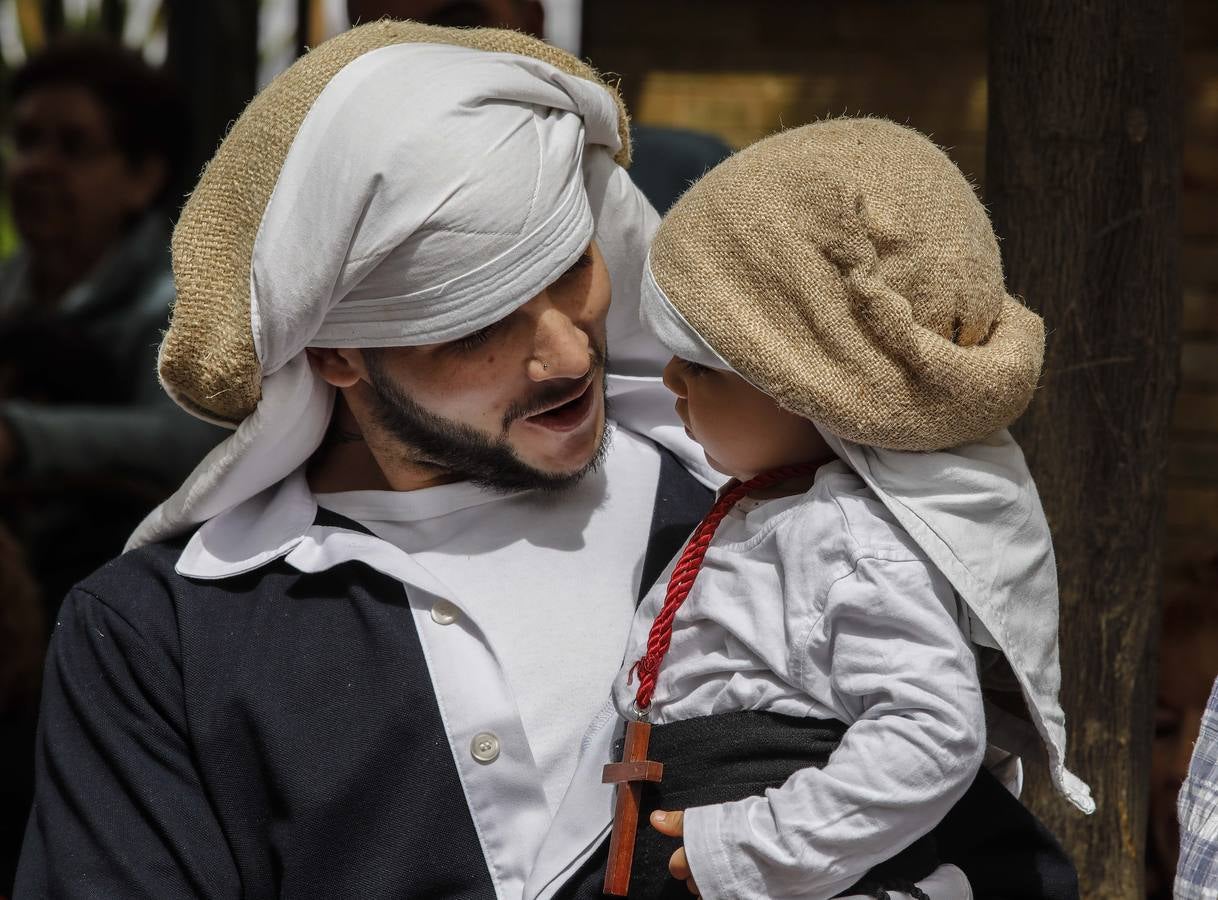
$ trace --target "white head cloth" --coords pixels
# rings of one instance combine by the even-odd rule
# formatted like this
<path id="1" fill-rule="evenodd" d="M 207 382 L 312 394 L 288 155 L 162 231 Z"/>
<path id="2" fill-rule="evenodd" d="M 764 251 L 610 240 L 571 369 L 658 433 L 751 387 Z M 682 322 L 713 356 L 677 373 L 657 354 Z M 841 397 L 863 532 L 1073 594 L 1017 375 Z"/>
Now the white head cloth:
<path id="1" fill-rule="evenodd" d="M 663 351 L 642 329 L 637 318 L 637 288 L 647 245 L 657 216 L 612 157 L 620 147 L 617 105 L 606 89 L 532 58 L 435 44 L 406 43 L 377 49 L 352 61 L 329 82 L 311 108 L 293 141 L 254 242 L 251 281 L 251 323 L 263 377 L 259 407 L 204 459 L 177 492 L 144 520 L 128 542 L 128 549 L 181 533 L 261 492 L 298 468 L 320 444 L 329 422 L 335 391 L 312 372 L 303 348 L 418 345 L 460 338 L 506 316 L 545 288 L 576 261 L 594 235 L 609 269 L 614 295 L 607 328 L 615 373 L 654 374 Z"/>
<path id="2" fill-rule="evenodd" d="M 1036 731 L 1046 750 L 1051 777 L 1058 790 L 1083 813 L 1095 808 L 1088 786 L 1065 767 L 1066 722 L 1059 702 L 1060 674 L 1057 633 L 1058 589 L 1051 536 L 1035 485 L 1018 444 L 1004 428 L 984 441 L 933 452 L 909 452 L 866 446 L 840 438 L 814 422 L 833 451 L 857 473 L 949 581 L 967 608 L 969 636 L 976 645 L 1001 650 L 1018 680 Z M 664 294 L 646 265 L 643 278 L 640 311 L 642 321 L 674 355 L 718 370 L 735 371 L 692 327 Z M 986 704 L 989 742 L 1021 756 L 1034 752 L 1021 721 Z"/>

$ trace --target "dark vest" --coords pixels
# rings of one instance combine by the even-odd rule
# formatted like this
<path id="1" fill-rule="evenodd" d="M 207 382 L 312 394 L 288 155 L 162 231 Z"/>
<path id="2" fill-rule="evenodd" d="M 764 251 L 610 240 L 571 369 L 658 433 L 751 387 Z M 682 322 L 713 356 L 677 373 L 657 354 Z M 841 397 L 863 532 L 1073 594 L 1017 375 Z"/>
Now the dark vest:
<path id="1" fill-rule="evenodd" d="M 247 574 L 210 582 L 190 581 L 173 572 L 183 541 L 136 550 L 102 569 L 70 594 L 52 650 L 43 702 L 38 793 L 20 865 L 16 897 L 127 895 L 120 886 L 141 883 L 149 896 L 225 898 L 495 898 L 495 892 L 460 782 L 402 583 L 355 561 L 310 575 L 277 560 Z M 642 584 L 644 592 L 709 508 L 711 494 L 663 449 Z M 323 512 L 322 522 L 362 531 L 357 524 Z"/>

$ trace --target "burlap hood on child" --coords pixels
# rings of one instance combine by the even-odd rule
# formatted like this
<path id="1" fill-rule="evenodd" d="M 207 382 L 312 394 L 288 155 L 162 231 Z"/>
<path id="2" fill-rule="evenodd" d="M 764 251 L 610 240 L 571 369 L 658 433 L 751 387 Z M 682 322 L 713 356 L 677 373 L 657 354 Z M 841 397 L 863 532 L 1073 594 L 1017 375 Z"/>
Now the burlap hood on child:
<path id="1" fill-rule="evenodd" d="M 759 142 L 712 170 L 669 211 L 656 235 L 643 284 L 642 316 L 672 353 L 713 368 L 732 369 L 788 408 L 814 421 L 836 454 L 857 473 L 951 583 L 964 605 L 959 619 L 981 656 L 989 743 L 1026 759 L 1046 756 L 1050 776 L 1060 792 L 1085 813 L 1095 808 L 1088 786 L 1066 768 L 1066 720 L 1059 702 L 1058 591 L 1050 530 L 1023 454 L 1005 427 L 1024 410 L 1036 385 L 1043 356 L 1044 329 L 1040 318 L 1005 293 L 996 241 L 984 210 L 959 170 L 925 136 L 879 119 L 837 119 L 794 129 Z"/>
<path id="2" fill-rule="evenodd" d="M 946 155 L 919 133 L 881 119 L 833 119 L 786 131 L 754 144 L 717 167 L 686 193 L 667 215 L 651 251 L 650 268 L 657 284 L 684 318 L 730 366 L 789 409 L 814 420 L 843 438 L 872 446 L 910 450 L 941 449 L 983 438 L 1010 423 L 1024 411 L 1039 380 L 1045 334 L 1039 317 L 1006 293 L 997 243 L 985 211 L 968 182 Z"/>
<path id="3" fill-rule="evenodd" d="M 365 54 L 392 45 L 414 43 L 442 44 L 536 58 L 562 71 L 608 88 L 618 105 L 621 147 L 615 158 L 623 166 L 629 165 L 630 149 L 627 114 L 618 93 L 603 83 L 595 70 L 570 54 L 518 32 L 496 29 L 451 29 L 406 22 L 382 21 L 351 30 L 314 49 L 277 78 L 250 103 L 208 165 L 184 209 L 173 236 L 173 265 L 177 294 L 171 325 L 160 351 L 160 375 L 167 390 L 183 406 L 208 419 L 236 424 L 254 411 L 261 394 L 261 368 L 251 327 L 250 280 L 255 238 L 296 134 L 319 95 L 341 69 Z"/>

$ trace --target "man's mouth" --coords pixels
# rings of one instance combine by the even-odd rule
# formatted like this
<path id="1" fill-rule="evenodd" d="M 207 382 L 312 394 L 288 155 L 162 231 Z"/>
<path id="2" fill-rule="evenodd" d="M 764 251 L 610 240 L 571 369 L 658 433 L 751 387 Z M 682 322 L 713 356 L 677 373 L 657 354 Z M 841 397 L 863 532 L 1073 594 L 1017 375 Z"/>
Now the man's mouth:
<path id="1" fill-rule="evenodd" d="M 592 377 L 581 387 L 574 391 L 567 397 L 538 412 L 526 417 L 524 421 L 550 430 L 563 432 L 573 430 L 583 423 L 593 408 L 596 392 L 593 388 L 598 379 Z"/>

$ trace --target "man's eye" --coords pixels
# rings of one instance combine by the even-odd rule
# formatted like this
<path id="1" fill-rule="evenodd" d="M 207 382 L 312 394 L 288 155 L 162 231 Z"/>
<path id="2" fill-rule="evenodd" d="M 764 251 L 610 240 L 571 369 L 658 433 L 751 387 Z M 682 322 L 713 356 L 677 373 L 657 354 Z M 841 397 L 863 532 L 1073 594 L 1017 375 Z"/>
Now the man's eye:
<path id="1" fill-rule="evenodd" d="M 497 330 L 501 323 L 495 322 L 483 328 L 453 342 L 453 346 L 459 351 L 464 352 L 470 351 L 485 343 L 493 334 Z"/>
<path id="2" fill-rule="evenodd" d="M 593 261 L 591 246 L 589 246 L 582 255 L 559 277 L 560 280 L 568 278 L 589 267 Z"/>

